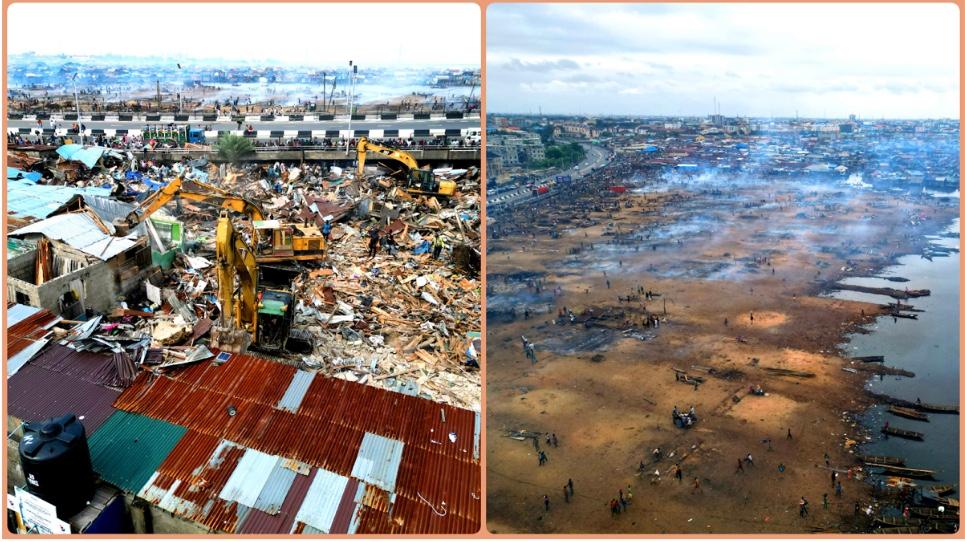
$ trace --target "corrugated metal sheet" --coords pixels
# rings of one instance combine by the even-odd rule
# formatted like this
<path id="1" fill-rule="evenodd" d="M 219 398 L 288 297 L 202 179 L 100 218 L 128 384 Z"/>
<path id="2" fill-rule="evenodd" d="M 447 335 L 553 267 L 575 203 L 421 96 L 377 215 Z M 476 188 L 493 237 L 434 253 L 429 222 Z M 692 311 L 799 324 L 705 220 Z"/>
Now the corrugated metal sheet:
<path id="1" fill-rule="evenodd" d="M 296 412 L 309 388 L 310 385 L 314 378 L 315 373 L 300 370 L 295 373 L 289 386 L 284 395 L 277 405 L 278 408 L 292 412 Z"/>
<path id="2" fill-rule="evenodd" d="M 98 196 L 106 198 L 110 196 L 111 188 L 79 188 L 70 186 L 50 185 L 40 185 L 27 181 L 19 181 L 7 181 L 7 210 L 8 214 L 21 219 L 32 217 L 36 219 L 43 219 L 77 194 Z"/>
<path id="3" fill-rule="evenodd" d="M 11 355 L 8 352 L 7 365 L 7 375 L 8 377 L 14 374 L 41 351 L 48 343 L 48 339 L 34 340 L 29 340 L 13 338 L 8 341 L 8 349 L 15 350 L 17 354 Z"/>
<path id="4" fill-rule="evenodd" d="M 481 416 L 479 412 L 475 412 L 474 430 L 473 443 L 473 459 L 478 462 L 480 458 L 480 449 L 481 427 Z"/>
<path id="5" fill-rule="evenodd" d="M 330 530 L 330 534 L 348 534 L 350 530 L 361 495 L 359 486 L 362 485 L 357 479 L 352 478 L 347 485 L 343 494 L 332 523 Z"/>
<path id="6" fill-rule="evenodd" d="M 61 318 L 44 309 L 17 304 L 7 307 L 7 342 L 6 346 L 7 364 L 7 376 L 13 375 L 26 363 L 31 359 L 46 345 L 51 334 L 50 330 Z"/>
<path id="7" fill-rule="evenodd" d="M 121 384 L 112 355 L 89 352 L 80 352 L 58 344 L 51 344 L 31 361 L 30 365 L 44 368 L 54 372 L 79 379 L 93 384 L 115 388 L 119 388 Z"/>
<path id="8" fill-rule="evenodd" d="M 303 523 L 324 533 L 329 533 L 344 492 L 348 484 L 349 478 L 325 470 L 319 469 L 295 517 L 295 521 Z"/>
<path id="9" fill-rule="evenodd" d="M 115 411 L 112 405 L 121 392 L 96 385 L 75 376 L 66 375 L 29 363 L 7 380 L 7 413 L 26 421 L 39 421 L 69 413 L 74 414 L 80 419 L 89 436 L 94 434 Z"/>
<path id="10" fill-rule="evenodd" d="M 82 212 L 56 215 L 33 223 L 9 233 L 10 236 L 21 236 L 31 234 L 41 234 L 50 239 L 60 240 L 72 247 L 105 261 L 129 249 L 137 243 L 137 234 L 132 234 L 127 237 L 114 237 L 102 231 L 92 217 Z"/>
<path id="11" fill-rule="evenodd" d="M 179 424 L 210 437 L 228 440 L 263 453 L 302 462 L 348 480 L 352 473 L 366 432 L 404 443 L 396 474 L 394 492 L 384 502 L 395 500 L 390 511 L 360 506 L 350 521 L 348 532 L 385 533 L 474 533 L 480 529 L 480 467 L 474 453 L 477 445 L 476 413 L 381 389 L 316 375 L 294 413 L 277 407 L 292 385 L 296 371 L 293 367 L 246 355 L 234 355 L 230 361 L 218 367 L 204 361 L 153 379 L 142 373 L 116 402 L 115 406 Z M 301 523 L 267 521 L 263 512 L 252 510 L 248 516 L 263 533 L 269 524 L 287 527 L 296 533 L 305 527 Z M 313 518 L 316 527 L 331 532 L 334 519 Z M 443 501 L 447 502 L 445 515 L 437 515 L 427 503 L 437 507 Z M 341 496 L 331 506 L 336 513 L 342 505 Z M 236 407 L 236 416 L 227 416 L 228 405 Z M 229 512 L 237 518 L 237 507 Z M 303 502 L 297 510 L 309 506 Z"/>
<path id="12" fill-rule="evenodd" d="M 233 501 L 248 507 L 253 507 L 266 483 L 271 475 L 274 468 L 279 463 L 279 458 L 253 449 L 247 449 L 219 496 L 222 500 Z"/>
<path id="13" fill-rule="evenodd" d="M 95 471 L 105 480 L 116 486 L 136 494 L 144 486 L 185 433 L 185 428 L 137 414 L 117 411 L 91 436 L 89 443 L 92 463 Z"/>
<path id="14" fill-rule="evenodd" d="M 270 514 L 274 514 L 278 513 L 286 497 L 297 474 L 284 466 L 284 460 L 279 458 L 271 472 L 255 502 L 253 508 Z"/>
<path id="15" fill-rule="evenodd" d="M 278 513 L 273 515 L 256 509 L 251 511 L 244 522 L 236 531 L 241 534 L 284 534 L 290 532 L 294 523 L 295 515 L 302 504 L 315 476 L 316 469 L 312 469 L 307 475 L 296 474 L 290 488 Z"/>
<path id="16" fill-rule="evenodd" d="M 221 500 L 218 496 L 246 450 L 230 442 L 214 438 L 189 430 L 139 493 L 141 497 L 174 514 L 212 529 L 230 532 L 244 519 L 246 509 L 235 503 Z"/>
<path id="17" fill-rule="evenodd" d="M 6 318 L 6 324 L 8 329 L 27 318 L 42 311 L 44 309 L 16 303 L 7 307 Z"/>
<path id="18" fill-rule="evenodd" d="M 400 441 L 371 433 L 365 433 L 351 475 L 356 478 L 374 485 L 390 492 L 394 492 L 399 466 L 403 453 L 404 443 Z"/>

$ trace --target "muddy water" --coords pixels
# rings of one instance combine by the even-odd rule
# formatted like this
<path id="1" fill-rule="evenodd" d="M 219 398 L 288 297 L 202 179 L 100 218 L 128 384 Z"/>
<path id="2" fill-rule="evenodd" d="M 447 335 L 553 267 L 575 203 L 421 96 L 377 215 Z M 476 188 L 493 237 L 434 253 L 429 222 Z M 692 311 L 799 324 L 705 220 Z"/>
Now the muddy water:
<path id="1" fill-rule="evenodd" d="M 897 319 L 882 316 L 869 328 L 870 334 L 852 336 L 845 350 L 853 356 L 884 355 L 886 365 L 908 369 L 916 374 L 915 378 L 892 377 L 876 378 L 866 384 L 869 390 L 908 400 L 942 404 L 959 404 L 959 254 L 937 258 L 930 261 L 917 255 L 902 257 L 896 265 L 885 270 L 880 276 L 897 276 L 909 279 L 908 283 L 894 283 L 881 278 L 856 278 L 845 281 L 854 284 L 914 289 L 925 288 L 932 290 L 930 296 L 908 300 L 917 309 L 924 309 L 917 320 Z M 863 420 L 871 430 L 873 441 L 861 447 L 862 453 L 905 457 L 906 466 L 938 470 L 935 482 L 923 481 L 921 485 L 959 483 L 959 416 L 928 413 L 930 421 L 924 422 L 897 417 L 886 412 L 883 406 L 875 406 L 864 415 Z M 884 438 L 878 430 L 886 420 L 894 426 L 925 433 L 925 441 L 919 442 L 896 438 Z M 834 297 L 882 303 L 894 301 L 886 297 L 855 292 L 833 292 Z M 959 238 L 935 238 L 931 241 L 934 245 L 959 248 Z M 959 233 L 958 220 L 945 231 Z"/>

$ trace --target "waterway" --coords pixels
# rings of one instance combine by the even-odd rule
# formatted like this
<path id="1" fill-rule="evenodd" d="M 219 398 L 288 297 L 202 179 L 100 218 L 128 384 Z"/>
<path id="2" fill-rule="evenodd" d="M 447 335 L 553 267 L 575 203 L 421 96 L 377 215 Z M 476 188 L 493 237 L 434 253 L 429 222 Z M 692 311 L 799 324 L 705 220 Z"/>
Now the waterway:
<path id="1" fill-rule="evenodd" d="M 927 259 L 919 255 L 908 255 L 900 258 L 897 264 L 884 270 L 878 277 L 905 277 L 910 282 L 898 283 L 879 278 L 851 278 L 844 282 L 859 285 L 931 290 L 932 295 L 908 300 L 916 309 L 921 309 L 917 321 L 883 316 L 867 328 L 869 333 L 852 335 L 844 348 L 850 356 L 884 355 L 886 365 L 906 369 L 915 373 L 913 378 L 889 376 L 875 378 L 866 384 L 868 390 L 911 401 L 921 398 L 922 402 L 959 405 L 959 339 L 960 265 L 959 254 L 954 253 L 950 256 Z M 923 487 L 938 484 L 959 484 L 959 416 L 929 413 L 929 422 L 901 418 L 887 412 L 884 405 L 876 405 L 861 417 L 873 439 L 860 447 L 861 453 L 904 457 L 908 467 L 937 470 L 936 480 L 916 482 Z M 893 426 L 924 433 L 925 437 L 922 442 L 884 436 L 878 429 L 887 421 Z M 832 292 L 832 297 L 880 303 L 894 302 L 889 297 L 846 291 Z M 931 245 L 955 248 L 961 246 L 958 237 L 940 236 L 929 237 Z M 960 230 L 960 224 L 958 219 L 942 233 L 957 234 Z"/>

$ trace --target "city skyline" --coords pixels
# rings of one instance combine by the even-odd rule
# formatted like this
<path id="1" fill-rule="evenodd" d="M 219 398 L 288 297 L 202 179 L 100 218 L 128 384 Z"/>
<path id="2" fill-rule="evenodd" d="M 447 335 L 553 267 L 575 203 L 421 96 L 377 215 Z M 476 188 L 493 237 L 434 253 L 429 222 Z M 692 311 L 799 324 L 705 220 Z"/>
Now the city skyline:
<path id="1" fill-rule="evenodd" d="M 19 54 L 93 56 L 117 54 L 120 49 L 124 55 L 178 59 L 217 59 L 292 66 L 343 64 L 349 59 L 371 67 L 435 67 L 453 65 L 479 65 L 481 57 L 480 9 L 472 4 L 403 5 L 399 4 L 305 4 L 301 3 L 233 4 L 227 10 L 225 4 L 203 3 L 179 4 L 176 10 L 164 4 L 61 4 L 53 11 L 47 5 L 16 3 L 8 8 L 8 56 Z M 412 28 L 431 29 L 435 41 L 446 44 L 445 48 L 429 47 L 412 36 Z M 81 28 L 95 27 L 103 19 L 111 22 L 110 32 L 92 36 L 85 33 L 81 41 L 71 37 Z M 272 27 L 282 35 L 276 39 L 250 39 L 258 31 Z M 358 26 L 352 22 L 365 19 L 365 34 L 379 39 L 359 39 Z M 43 28 L 46 38 L 37 40 L 37 28 Z"/>
<path id="2" fill-rule="evenodd" d="M 491 6 L 487 13 L 487 111 L 494 113 L 523 113 L 604 115 L 699 116 L 719 112 L 726 116 L 802 118 L 847 118 L 851 113 L 863 118 L 959 118 L 959 34 L 957 9 L 951 5 L 799 5 L 777 4 L 731 5 L 607 5 L 607 9 L 571 4 L 505 4 Z"/>

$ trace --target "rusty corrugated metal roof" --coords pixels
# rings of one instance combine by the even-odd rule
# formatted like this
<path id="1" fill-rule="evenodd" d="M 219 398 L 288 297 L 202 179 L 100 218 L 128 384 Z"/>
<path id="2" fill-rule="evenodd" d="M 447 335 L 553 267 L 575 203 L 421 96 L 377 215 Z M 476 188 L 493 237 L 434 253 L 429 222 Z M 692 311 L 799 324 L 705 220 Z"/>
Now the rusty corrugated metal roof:
<path id="1" fill-rule="evenodd" d="M 302 503 L 318 469 L 311 469 L 308 475 L 297 474 L 287 494 L 279 512 L 272 515 L 257 509 L 250 512 L 243 523 L 236 531 L 242 534 L 275 534 L 280 533 L 285 534 L 291 531 L 295 516 Z"/>
<path id="2" fill-rule="evenodd" d="M 397 501 L 391 506 L 359 505 L 350 527 L 366 533 L 475 533 L 481 525 L 480 506 L 481 475 L 478 460 L 474 458 L 475 412 L 410 396 L 316 374 L 294 413 L 277 408 L 297 372 L 295 368 L 248 355 L 236 355 L 220 366 L 206 361 L 158 377 L 142 373 L 114 405 L 118 408 L 162 419 L 188 428 L 191 433 L 228 441 L 267 454 L 296 460 L 344 477 L 351 477 L 365 432 L 404 442 L 394 493 L 377 502 Z M 231 532 L 240 525 L 248 529 L 235 504 L 220 500 L 206 516 L 191 516 L 196 521 L 216 530 Z M 176 450 L 195 459 L 176 458 L 174 463 L 197 464 L 205 460 L 204 451 Z M 292 524 L 286 521 L 270 522 L 258 515 L 252 529 L 271 523 L 280 527 Z M 219 491 L 223 488 L 230 472 L 224 475 Z M 344 520 L 331 524 L 343 529 Z M 234 408 L 234 415 L 228 415 L 228 406 Z M 171 488 L 171 478 L 162 487 Z M 304 528 L 295 524 L 294 531 Z"/>
<path id="3" fill-rule="evenodd" d="M 246 450 L 232 443 L 193 431 L 188 431 L 137 494 L 143 498 L 163 509 L 212 529 L 232 532 L 239 521 L 237 504 L 217 498 Z"/>
<path id="4" fill-rule="evenodd" d="M 48 310 L 17 304 L 7 306 L 7 332 L 6 357 L 8 364 L 8 376 L 15 373 L 41 350 L 47 343 L 51 333 L 50 328 L 62 319 Z"/>

